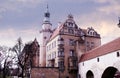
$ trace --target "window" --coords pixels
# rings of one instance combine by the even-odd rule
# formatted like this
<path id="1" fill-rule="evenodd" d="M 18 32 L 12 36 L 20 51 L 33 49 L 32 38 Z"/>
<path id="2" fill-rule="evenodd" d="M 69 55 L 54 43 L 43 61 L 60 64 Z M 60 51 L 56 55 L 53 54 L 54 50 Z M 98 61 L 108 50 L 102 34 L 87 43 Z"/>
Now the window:
<path id="1" fill-rule="evenodd" d="M 58 56 L 64 56 L 64 52 L 62 51 L 58 51 Z"/>
<path id="2" fill-rule="evenodd" d="M 51 59 L 51 55 L 48 55 L 48 59 Z"/>
<path id="3" fill-rule="evenodd" d="M 72 39 L 69 40 L 69 45 L 73 46 L 75 43 L 76 42 Z"/>
<path id="4" fill-rule="evenodd" d="M 51 50 L 51 43 L 49 46 L 49 50 Z"/>
<path id="5" fill-rule="evenodd" d="M 48 52 L 48 45 L 46 49 Z"/>
<path id="6" fill-rule="evenodd" d="M 51 54 L 53 60 L 54 57 L 54 53 Z"/>
<path id="7" fill-rule="evenodd" d="M 74 56 L 74 50 L 70 50 L 70 56 Z"/>
<path id="8" fill-rule="evenodd" d="M 92 32 L 90 32 L 91 37 L 92 36 Z"/>
<path id="9" fill-rule="evenodd" d="M 77 66 L 77 62 L 75 61 L 73 61 L 73 66 L 76 67 Z"/>
<path id="10" fill-rule="evenodd" d="M 68 29 L 68 31 L 70 34 L 74 34 L 74 33 L 73 29 Z"/>
<path id="11" fill-rule="evenodd" d="M 84 62 L 82 63 L 83 65 L 84 67 Z"/>
<path id="12" fill-rule="evenodd" d="M 97 58 L 97 62 L 99 62 L 99 58 Z"/>
<path id="13" fill-rule="evenodd" d="M 47 39 L 46 35 L 44 38 L 45 39 Z"/>
<path id="14" fill-rule="evenodd" d="M 54 52 L 54 55 L 56 59 L 56 52 Z"/>
<path id="15" fill-rule="evenodd" d="M 95 47 L 94 46 L 94 42 L 91 42 L 91 48 Z"/>
<path id="16" fill-rule="evenodd" d="M 52 54 L 52 58 L 56 58 L 56 52 L 53 52 Z"/>
<path id="17" fill-rule="evenodd" d="M 53 42 L 52 44 L 52 48 L 54 48 Z"/>
<path id="18" fill-rule="evenodd" d="M 117 53 L 117 57 L 119 57 L 120 55 L 118 51 Z"/>
<path id="19" fill-rule="evenodd" d="M 59 61 L 58 63 L 58 67 L 62 70 L 64 70 L 64 61 Z"/>
<path id="20" fill-rule="evenodd" d="M 73 27 L 73 23 L 72 22 L 68 22 L 68 26 L 71 27 Z"/>
<path id="21" fill-rule="evenodd" d="M 90 45 L 88 41 L 86 43 L 87 47 L 91 46 Z"/>
<path id="22" fill-rule="evenodd" d="M 56 47 L 56 41 L 54 41 L 54 47 Z"/>

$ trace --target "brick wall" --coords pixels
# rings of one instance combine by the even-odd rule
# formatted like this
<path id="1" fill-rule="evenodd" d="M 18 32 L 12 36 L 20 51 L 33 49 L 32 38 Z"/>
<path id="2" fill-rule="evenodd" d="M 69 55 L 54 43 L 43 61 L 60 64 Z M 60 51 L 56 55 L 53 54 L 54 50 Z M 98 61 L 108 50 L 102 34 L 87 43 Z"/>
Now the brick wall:
<path id="1" fill-rule="evenodd" d="M 36 68 L 32 68 L 31 71 L 31 78 L 59 78 L 59 72 L 58 68 L 44 67 L 34 67 Z"/>

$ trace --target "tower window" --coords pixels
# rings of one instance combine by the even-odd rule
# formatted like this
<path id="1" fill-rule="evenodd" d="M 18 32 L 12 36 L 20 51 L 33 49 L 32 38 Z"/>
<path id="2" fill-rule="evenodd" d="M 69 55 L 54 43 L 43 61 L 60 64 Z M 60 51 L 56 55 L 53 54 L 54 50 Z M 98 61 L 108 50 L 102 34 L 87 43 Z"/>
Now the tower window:
<path id="1" fill-rule="evenodd" d="M 46 35 L 44 38 L 45 39 L 47 39 Z"/>
<path id="2" fill-rule="evenodd" d="M 119 51 L 118 53 L 117 51 L 117 57 L 119 57 L 120 55 Z"/>

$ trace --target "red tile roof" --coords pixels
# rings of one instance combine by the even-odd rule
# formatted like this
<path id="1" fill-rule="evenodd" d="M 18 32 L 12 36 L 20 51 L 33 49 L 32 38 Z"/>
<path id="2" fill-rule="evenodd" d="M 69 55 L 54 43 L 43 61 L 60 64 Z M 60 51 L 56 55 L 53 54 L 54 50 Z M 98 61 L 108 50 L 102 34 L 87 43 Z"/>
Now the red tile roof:
<path id="1" fill-rule="evenodd" d="M 120 36 L 119 38 L 112 41 L 108 43 L 94 49 L 89 51 L 81 56 L 80 60 L 78 61 L 81 62 L 92 59 L 93 58 L 101 56 L 115 51 L 120 50 Z"/>
<path id="2" fill-rule="evenodd" d="M 63 27 L 63 24 L 60 24 L 62 25 L 55 29 L 55 30 L 51 36 L 50 39 L 51 40 L 58 35 L 60 31 Z"/>

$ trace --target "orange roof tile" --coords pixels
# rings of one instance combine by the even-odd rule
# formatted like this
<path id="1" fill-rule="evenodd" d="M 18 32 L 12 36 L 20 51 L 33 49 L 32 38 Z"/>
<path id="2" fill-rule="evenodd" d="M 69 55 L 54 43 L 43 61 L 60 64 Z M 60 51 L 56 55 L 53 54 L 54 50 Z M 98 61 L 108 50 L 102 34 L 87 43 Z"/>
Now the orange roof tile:
<path id="1" fill-rule="evenodd" d="M 51 40 L 56 36 L 58 35 L 60 30 L 63 28 L 63 23 L 62 25 L 55 29 L 55 30 L 51 36 L 50 39 Z"/>
<path id="2" fill-rule="evenodd" d="M 92 59 L 93 58 L 101 56 L 115 51 L 120 50 L 120 36 L 119 38 L 112 41 L 108 43 L 94 49 L 89 51 L 81 56 L 80 60 L 78 61 L 81 62 Z"/>

